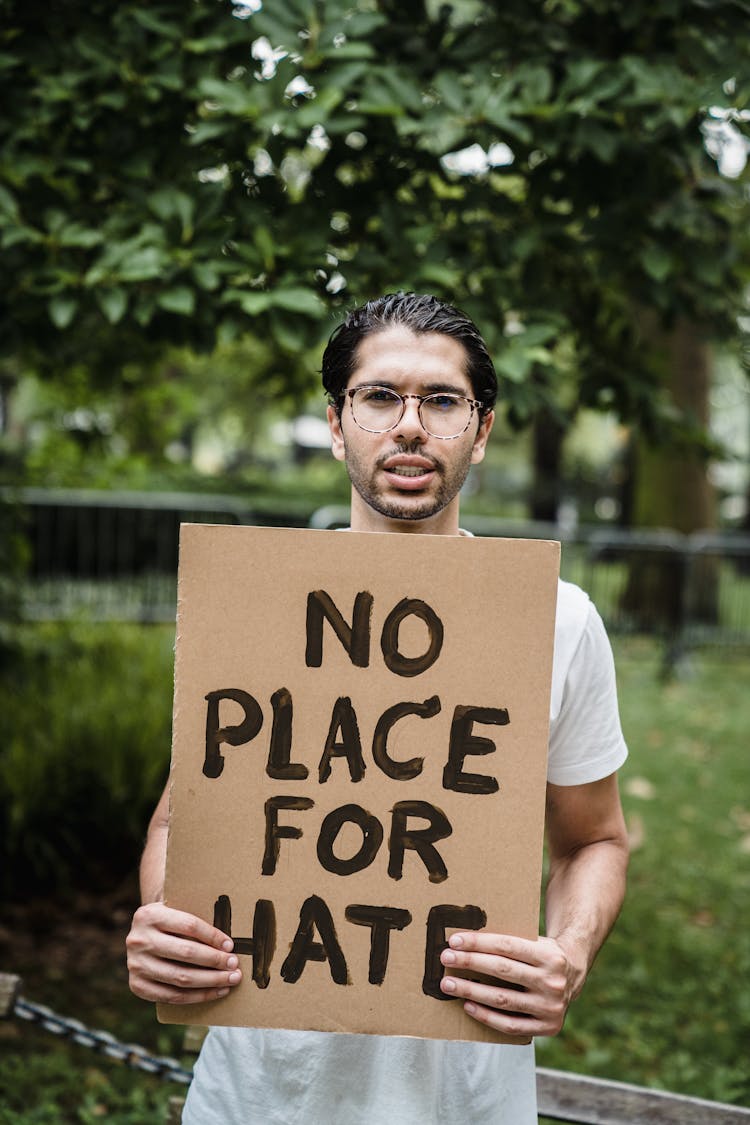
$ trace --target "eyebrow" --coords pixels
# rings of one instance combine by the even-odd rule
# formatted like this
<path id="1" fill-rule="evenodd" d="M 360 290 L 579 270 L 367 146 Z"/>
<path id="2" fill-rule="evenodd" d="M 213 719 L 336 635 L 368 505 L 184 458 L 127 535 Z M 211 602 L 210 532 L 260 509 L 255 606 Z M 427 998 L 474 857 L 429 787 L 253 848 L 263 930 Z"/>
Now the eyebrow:
<path id="1" fill-rule="evenodd" d="M 469 398 L 473 397 L 473 388 L 470 394 L 465 388 L 446 382 L 438 382 L 423 383 L 424 394 L 439 393 L 450 393 L 459 395 Z M 358 384 L 354 387 L 349 389 L 358 389 L 361 387 L 378 386 L 393 390 L 398 393 L 401 393 L 398 385 L 388 380 L 382 379 L 377 380 L 368 380 Z"/>

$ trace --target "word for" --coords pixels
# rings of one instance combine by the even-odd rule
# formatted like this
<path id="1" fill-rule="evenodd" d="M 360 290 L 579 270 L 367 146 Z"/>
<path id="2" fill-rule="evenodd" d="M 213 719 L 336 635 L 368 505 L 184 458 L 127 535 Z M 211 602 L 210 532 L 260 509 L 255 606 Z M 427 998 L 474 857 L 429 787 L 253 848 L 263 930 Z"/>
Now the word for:
<path id="1" fill-rule="evenodd" d="M 366 868 L 373 862 L 383 841 L 384 829 L 379 819 L 357 804 L 346 804 L 328 813 L 321 824 L 317 844 L 317 857 L 322 867 L 329 872 L 342 876 L 350 875 Z M 394 881 L 402 878 L 405 849 L 412 849 L 418 854 L 427 869 L 430 882 L 439 883 L 448 878 L 448 871 L 434 844 L 452 834 L 452 827 L 442 810 L 425 801 L 397 801 L 391 812 L 391 828 L 388 844 L 389 855 L 388 874 Z M 275 796 L 265 801 L 265 848 L 261 871 L 266 877 L 275 874 L 282 838 L 299 839 L 304 833 L 299 826 L 278 824 L 278 810 L 308 810 L 314 806 L 314 800 L 305 797 Z M 362 833 L 362 842 L 356 853 L 347 859 L 341 858 L 334 853 L 334 845 L 344 824 L 354 824 Z M 407 826 L 410 815 L 429 820 L 428 828 L 415 828 Z"/>
<path id="2" fill-rule="evenodd" d="M 294 984 L 299 980 L 308 961 L 328 962 L 331 978 L 336 985 L 352 985 L 345 957 L 330 910 L 322 897 L 311 895 L 303 902 L 299 912 L 299 922 L 287 955 L 280 968 L 280 977 L 285 983 Z M 447 946 L 446 933 L 448 929 L 480 929 L 486 925 L 486 914 L 479 906 L 440 904 L 432 907 L 427 915 L 424 967 L 422 990 L 425 994 L 439 1000 L 451 999 L 439 989 L 443 971 L 439 955 Z M 412 923 L 411 912 L 402 908 L 353 904 L 345 908 L 346 922 L 370 928 L 368 983 L 381 986 L 385 978 L 390 950 L 390 939 L 392 931 L 402 931 Z M 233 937 L 235 953 L 252 956 L 252 979 L 260 990 L 268 987 L 277 940 L 275 907 L 269 899 L 258 899 L 254 911 L 252 937 Z M 214 906 L 214 925 L 232 937 L 232 911 L 230 897 L 220 894 Z"/>

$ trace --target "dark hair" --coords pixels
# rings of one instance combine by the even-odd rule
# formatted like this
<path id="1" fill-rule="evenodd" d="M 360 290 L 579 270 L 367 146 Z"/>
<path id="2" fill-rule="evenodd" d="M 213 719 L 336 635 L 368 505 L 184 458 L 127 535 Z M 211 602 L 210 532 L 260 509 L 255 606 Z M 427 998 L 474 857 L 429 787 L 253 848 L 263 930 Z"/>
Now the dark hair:
<path id="1" fill-rule="evenodd" d="M 403 325 L 416 334 L 434 332 L 452 336 L 464 346 L 467 359 L 467 371 L 476 399 L 482 403 L 481 414 L 493 409 L 497 393 L 497 376 L 485 343 L 473 322 L 461 311 L 431 295 L 399 292 L 378 297 L 350 311 L 345 320 L 332 332 L 322 358 L 322 382 L 333 404 L 339 407 L 342 395 L 355 368 L 358 344 L 368 335 L 394 325 Z"/>

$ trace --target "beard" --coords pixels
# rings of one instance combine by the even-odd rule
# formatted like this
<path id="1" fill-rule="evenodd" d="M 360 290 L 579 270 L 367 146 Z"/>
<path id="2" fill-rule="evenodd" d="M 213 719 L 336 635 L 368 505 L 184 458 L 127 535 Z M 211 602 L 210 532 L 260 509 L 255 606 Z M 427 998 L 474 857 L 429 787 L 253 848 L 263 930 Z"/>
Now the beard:
<path id="1" fill-rule="evenodd" d="M 416 521 L 430 518 L 444 510 L 458 494 L 465 481 L 471 466 L 472 445 L 453 462 L 447 465 L 432 458 L 435 477 L 423 493 L 409 492 L 402 497 L 393 494 L 393 489 L 385 485 L 379 487 L 377 482 L 380 468 L 390 458 L 399 454 L 418 453 L 425 456 L 421 443 L 406 443 L 396 446 L 379 457 L 373 466 L 365 462 L 345 439 L 345 459 L 347 471 L 352 485 L 363 501 L 376 512 L 390 519 Z"/>

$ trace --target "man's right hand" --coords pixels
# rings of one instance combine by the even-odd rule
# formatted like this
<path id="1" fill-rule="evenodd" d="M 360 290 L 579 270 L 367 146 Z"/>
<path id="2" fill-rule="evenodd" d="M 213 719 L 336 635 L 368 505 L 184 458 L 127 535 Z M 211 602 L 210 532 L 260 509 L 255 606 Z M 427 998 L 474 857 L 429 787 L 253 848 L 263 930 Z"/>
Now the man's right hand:
<path id="1" fill-rule="evenodd" d="M 215 1000 L 223 997 L 243 979 L 231 937 L 194 915 L 169 908 L 161 902 L 152 902 L 140 907 L 136 912 L 126 941 L 130 988 L 138 997 L 151 1001 L 178 1004 L 189 1004 Z"/>

